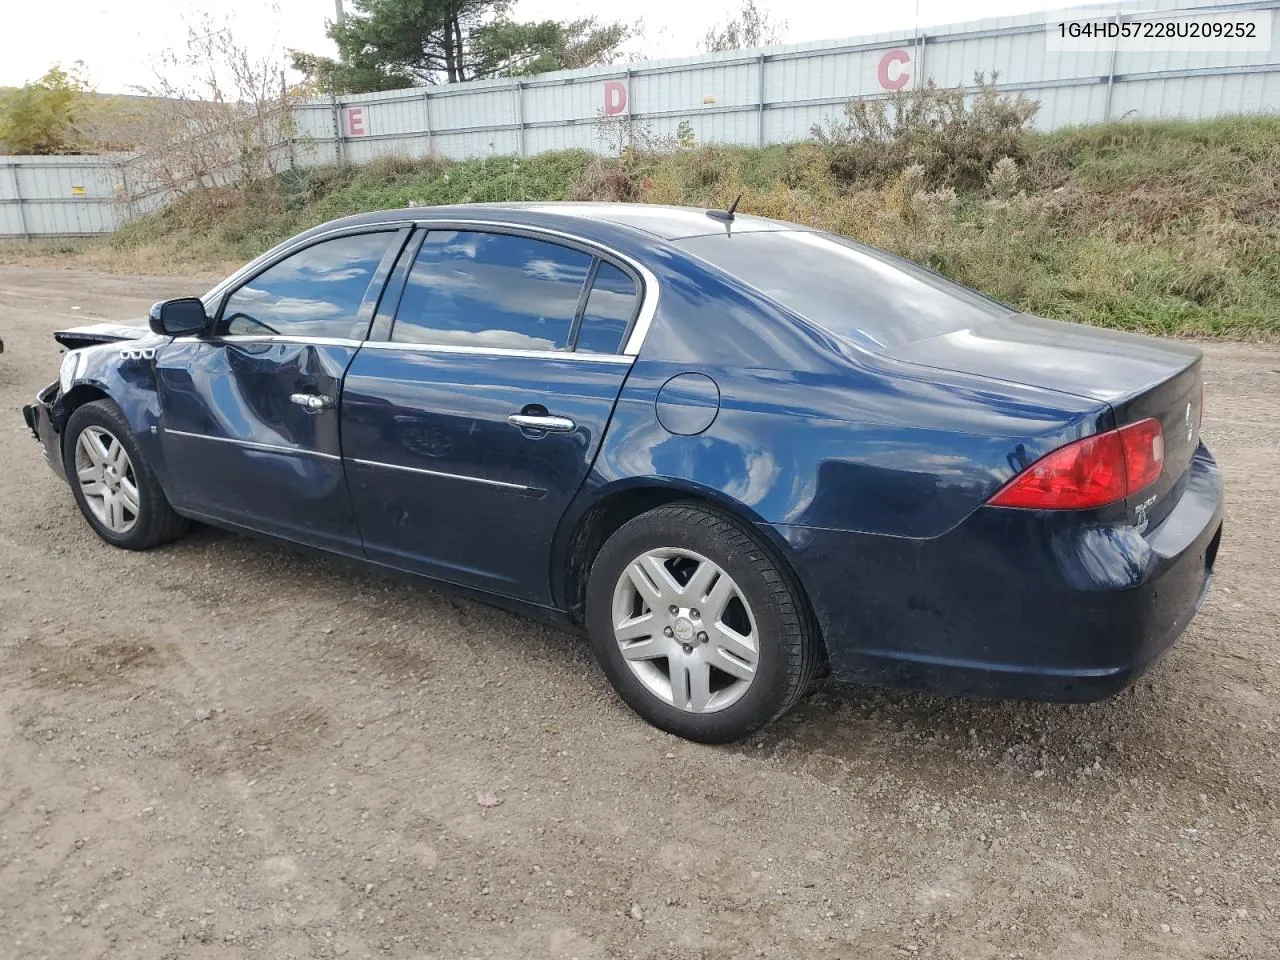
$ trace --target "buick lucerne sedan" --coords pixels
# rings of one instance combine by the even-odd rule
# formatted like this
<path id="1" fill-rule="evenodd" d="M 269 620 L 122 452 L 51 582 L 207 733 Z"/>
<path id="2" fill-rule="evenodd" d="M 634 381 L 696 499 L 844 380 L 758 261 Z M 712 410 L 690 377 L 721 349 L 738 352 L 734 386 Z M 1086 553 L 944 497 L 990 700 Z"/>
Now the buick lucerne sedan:
<path id="1" fill-rule="evenodd" d="M 200 297 L 157 303 L 147 327 L 99 325 L 64 331 L 61 374 L 23 414 L 96 534 L 117 547 L 142 550 L 180 537 L 191 520 L 247 531 L 433 580 L 489 602 L 581 627 L 619 696 L 652 724 L 689 739 L 718 743 L 742 737 L 788 710 L 825 675 L 962 695 L 1069 701 L 1099 700 L 1123 688 L 1179 637 L 1205 596 L 1221 538 L 1222 488 L 1218 466 L 1199 438 L 1203 399 L 1200 351 L 1191 346 L 1029 316 L 903 260 L 820 230 L 720 211 L 621 204 L 515 204 L 420 208 L 352 216 L 308 231 L 269 251 Z"/>

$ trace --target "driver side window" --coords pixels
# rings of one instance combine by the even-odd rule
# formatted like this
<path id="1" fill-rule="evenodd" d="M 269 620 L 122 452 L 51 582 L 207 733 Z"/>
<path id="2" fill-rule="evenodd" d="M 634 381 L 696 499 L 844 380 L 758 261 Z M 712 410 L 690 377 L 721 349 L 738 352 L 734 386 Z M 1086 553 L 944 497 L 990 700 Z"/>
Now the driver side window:
<path id="1" fill-rule="evenodd" d="M 277 263 L 242 285 L 227 298 L 216 331 L 218 335 L 233 335 L 349 338 L 363 335 L 355 330 L 358 312 L 379 265 L 394 235 L 393 231 L 344 236 L 317 243 Z"/>

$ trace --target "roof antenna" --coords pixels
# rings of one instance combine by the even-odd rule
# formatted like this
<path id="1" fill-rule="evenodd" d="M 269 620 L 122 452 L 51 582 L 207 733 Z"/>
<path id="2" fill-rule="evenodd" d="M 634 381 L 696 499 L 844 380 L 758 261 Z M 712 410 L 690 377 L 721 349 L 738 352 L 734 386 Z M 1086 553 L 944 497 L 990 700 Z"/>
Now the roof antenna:
<path id="1" fill-rule="evenodd" d="M 713 219 L 727 223 L 733 222 L 736 209 L 743 195 L 740 192 L 727 210 L 707 210 L 706 215 Z"/>

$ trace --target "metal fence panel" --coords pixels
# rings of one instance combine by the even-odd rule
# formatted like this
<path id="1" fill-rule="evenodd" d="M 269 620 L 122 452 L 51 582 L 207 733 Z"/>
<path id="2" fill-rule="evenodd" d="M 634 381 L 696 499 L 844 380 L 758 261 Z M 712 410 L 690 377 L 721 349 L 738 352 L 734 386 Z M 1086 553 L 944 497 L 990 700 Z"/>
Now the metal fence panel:
<path id="1" fill-rule="evenodd" d="M 450 92 L 436 95 L 431 98 L 432 125 L 437 129 L 468 131 L 478 129 L 496 129 L 516 123 L 515 107 L 511 91 L 501 89 L 470 92 Z M 370 133 L 376 136 L 379 121 L 371 120 Z M 376 106 L 369 111 L 372 118 L 383 115 Z"/>
<path id="2" fill-rule="evenodd" d="M 127 157 L 64 156 L 0 157 L 0 235 L 25 236 L 94 234 L 113 231 L 129 217 L 128 190 L 123 171 Z"/>
<path id="3" fill-rule="evenodd" d="M 696 141 L 754 145 L 797 141 L 808 137 L 814 125 L 840 118 L 849 98 L 881 96 L 931 80 L 941 86 L 972 85 L 975 71 L 997 75 L 1001 90 L 1024 92 L 1042 103 L 1034 125 L 1043 130 L 1130 117 L 1203 117 L 1280 109 L 1280 0 L 1125 0 L 1066 12 L 1071 19 L 1158 18 L 1172 12 L 1270 14 L 1271 43 L 1268 50 L 1167 52 L 1104 48 L 1084 53 L 1049 50 L 1047 30 L 1065 11 L 989 19 L 912 31 L 654 62 L 316 100 L 295 107 L 297 140 L 280 153 L 299 167 L 362 163 L 381 155 L 436 156 L 458 159 L 582 148 L 605 152 L 640 137 L 676 137 L 684 128 Z M 0 157 L 0 236 L 104 232 L 167 199 L 130 178 L 130 165 L 117 157 Z"/>

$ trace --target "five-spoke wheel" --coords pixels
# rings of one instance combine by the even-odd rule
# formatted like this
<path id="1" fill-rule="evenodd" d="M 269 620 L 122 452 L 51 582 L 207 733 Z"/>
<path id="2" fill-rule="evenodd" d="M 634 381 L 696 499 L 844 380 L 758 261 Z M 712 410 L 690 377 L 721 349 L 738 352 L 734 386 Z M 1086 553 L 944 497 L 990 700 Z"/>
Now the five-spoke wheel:
<path id="1" fill-rule="evenodd" d="M 812 686 L 824 663 L 819 637 L 795 578 L 758 534 L 723 511 L 700 503 L 679 502 L 653 509 L 623 524 L 601 547 L 590 570 L 587 587 L 587 626 L 593 649 L 614 686 L 630 706 L 655 725 L 689 739 L 718 743 L 739 739 L 785 712 Z"/>
<path id="2" fill-rule="evenodd" d="M 136 523 L 140 508 L 140 502 L 134 466 L 120 440 L 104 427 L 91 425 L 81 431 L 75 442 L 75 476 L 87 505 L 95 517 L 113 533 L 122 535 L 128 533 Z"/>
<path id="3" fill-rule="evenodd" d="M 712 560 L 692 551 L 675 547 L 662 547 L 644 552 L 621 573 L 613 594 L 614 636 L 631 671 L 652 694 L 679 709 L 697 713 L 714 712 L 734 704 L 746 693 L 754 679 L 758 660 L 757 629 L 750 607 L 734 579 Z"/>
<path id="4" fill-rule="evenodd" d="M 64 467 L 77 503 L 86 519 L 102 539 L 115 546 L 136 550 L 149 548 L 174 539 L 185 531 L 189 523 L 172 509 L 134 437 L 130 423 L 112 401 L 104 399 L 87 403 L 75 409 L 63 428 Z"/>

